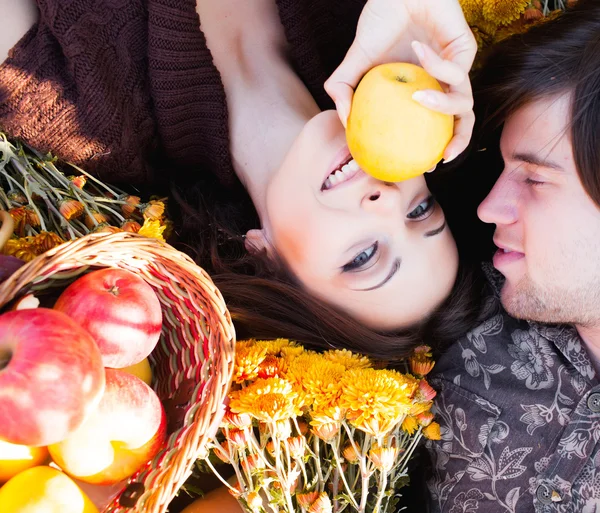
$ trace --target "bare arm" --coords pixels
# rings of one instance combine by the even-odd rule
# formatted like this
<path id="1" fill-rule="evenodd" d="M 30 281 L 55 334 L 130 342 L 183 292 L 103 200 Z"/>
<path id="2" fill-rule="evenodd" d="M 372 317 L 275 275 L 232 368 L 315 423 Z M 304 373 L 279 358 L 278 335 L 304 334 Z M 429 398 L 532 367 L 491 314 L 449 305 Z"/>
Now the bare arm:
<path id="1" fill-rule="evenodd" d="M 35 0 L 0 0 L 0 11 L 3 22 L 0 34 L 0 63 L 6 60 L 9 51 L 26 33 L 38 20 L 38 12 Z"/>

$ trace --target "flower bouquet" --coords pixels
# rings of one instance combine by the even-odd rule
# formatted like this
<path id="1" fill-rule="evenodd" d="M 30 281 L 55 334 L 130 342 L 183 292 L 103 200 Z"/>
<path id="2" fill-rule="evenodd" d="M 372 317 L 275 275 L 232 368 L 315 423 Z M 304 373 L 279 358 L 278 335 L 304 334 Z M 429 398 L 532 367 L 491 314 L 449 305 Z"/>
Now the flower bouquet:
<path id="1" fill-rule="evenodd" d="M 163 240 L 169 227 L 169 221 L 165 219 L 165 202 L 161 199 L 154 199 L 144 203 L 138 196 L 128 194 L 112 186 L 108 186 L 73 164 L 60 163 L 50 155 L 43 155 L 22 143 L 10 140 L 0 131 L 0 211 L 9 212 L 0 216 L 3 221 L 10 221 L 15 234 L 4 244 L 3 252 L 29 262 L 46 251 L 67 241 L 76 239 L 93 232 L 131 232 Z"/>
<path id="2" fill-rule="evenodd" d="M 207 447 L 213 450 L 205 455 L 204 461 L 229 489 L 247 511 L 259 513 L 273 511 L 321 513 L 337 513 L 347 508 L 351 511 L 381 513 L 394 510 L 397 489 L 407 482 L 407 463 L 422 437 L 440 439 L 439 427 L 430 411 L 435 392 L 423 377 L 433 368 L 429 346 L 420 346 L 410 359 L 411 374 L 376 368 L 368 358 L 343 350 L 333 350 L 322 353 L 313 352 L 287 340 L 245 341 L 237 344 L 232 388 L 229 394 L 229 404 L 218 433 Z M 221 477 L 214 464 L 215 457 L 232 466 L 237 482 L 233 485 Z"/>

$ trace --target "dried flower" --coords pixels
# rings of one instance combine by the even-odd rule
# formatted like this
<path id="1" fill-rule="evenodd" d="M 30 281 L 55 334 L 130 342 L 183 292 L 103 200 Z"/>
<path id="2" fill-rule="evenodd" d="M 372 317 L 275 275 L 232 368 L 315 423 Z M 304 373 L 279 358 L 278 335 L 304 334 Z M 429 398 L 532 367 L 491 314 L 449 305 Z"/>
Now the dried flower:
<path id="1" fill-rule="evenodd" d="M 251 473 L 255 471 L 265 469 L 265 463 L 261 455 L 255 454 L 249 454 L 241 459 L 241 464 L 243 469 L 247 472 Z"/>
<path id="2" fill-rule="evenodd" d="M 418 422 L 420 426 L 425 427 L 429 426 L 432 422 L 434 418 L 434 417 L 433 413 L 429 412 L 422 412 L 416 416 L 417 422 Z"/>
<path id="3" fill-rule="evenodd" d="M 393 467 L 398 453 L 398 449 L 394 447 L 382 447 L 376 444 L 371 449 L 369 452 L 369 458 L 377 469 L 388 473 Z"/>
<path id="4" fill-rule="evenodd" d="M 401 426 L 402 430 L 411 435 L 417 430 L 419 426 L 417 420 L 414 416 L 410 415 L 403 420 L 403 421 Z"/>
<path id="5" fill-rule="evenodd" d="M 349 442 L 345 445 L 345 446 L 342 452 L 344 459 L 350 463 L 354 464 L 358 462 L 359 460 L 359 456 L 353 444 Z"/>
<path id="6" fill-rule="evenodd" d="M 529 4 L 529 0 L 483 0 L 483 7 L 482 11 L 484 19 L 497 24 L 498 25 L 507 25 L 513 21 L 517 20 L 525 10 Z"/>
<path id="7" fill-rule="evenodd" d="M 423 428 L 423 434 L 427 439 L 432 440 L 440 440 L 441 438 L 440 426 L 437 422 L 433 422 L 427 426 Z"/>
<path id="8" fill-rule="evenodd" d="M 424 401 L 422 402 L 415 402 L 411 407 L 409 413 L 411 415 L 416 416 L 422 413 L 426 412 L 430 410 L 432 406 L 432 401 Z"/>
<path id="9" fill-rule="evenodd" d="M 75 187 L 79 189 L 83 189 L 87 181 L 87 179 L 85 175 L 80 175 L 78 176 L 73 176 L 69 177 L 69 179 L 73 185 Z"/>
<path id="10" fill-rule="evenodd" d="M 52 232 L 43 231 L 37 235 L 33 241 L 41 253 L 45 252 L 65 242 L 60 236 Z"/>
<path id="11" fill-rule="evenodd" d="M 302 459 L 304 456 L 306 445 L 306 441 L 304 436 L 299 435 L 297 436 L 288 438 L 287 441 L 289 448 L 291 457 L 294 459 Z"/>
<path id="12" fill-rule="evenodd" d="M 90 210 L 90 214 L 86 214 L 84 219 L 84 223 L 88 229 L 92 230 L 99 225 L 110 222 L 109 221 L 108 217 L 104 214 L 96 210 Z"/>
<path id="13" fill-rule="evenodd" d="M 31 237 L 25 237 L 27 238 L 13 239 L 9 239 L 2 250 L 4 254 L 16 257 L 26 262 L 29 262 L 35 259 L 38 255 L 38 251 L 34 244 L 31 241 Z"/>
<path id="14" fill-rule="evenodd" d="M 218 444 L 213 447 L 213 451 L 216 456 L 223 462 L 228 463 L 231 461 L 231 446 L 229 441 L 225 440 L 222 444 Z"/>
<path id="15" fill-rule="evenodd" d="M 430 401 L 434 399 L 436 395 L 436 391 L 432 388 L 426 380 L 423 379 L 419 381 L 419 395 L 423 401 Z"/>
<path id="16" fill-rule="evenodd" d="M 238 482 L 238 483 L 234 484 L 231 488 L 228 488 L 228 492 L 234 497 L 237 499 L 237 498 L 241 497 L 244 492 L 244 488 L 243 485 Z"/>
<path id="17" fill-rule="evenodd" d="M 322 424 L 313 425 L 312 428 L 313 433 L 319 438 L 325 442 L 330 442 L 338 433 L 340 429 L 339 423 L 326 423 Z"/>
<path id="18" fill-rule="evenodd" d="M 122 199 L 126 202 L 121 205 L 121 211 L 126 219 L 130 217 L 137 211 L 141 201 L 140 197 L 129 195 Z"/>
<path id="19" fill-rule="evenodd" d="M 414 374 L 422 377 L 427 375 L 433 368 L 435 362 L 431 359 L 432 355 L 430 346 L 418 346 L 409 359 L 411 370 Z"/>
<path id="20" fill-rule="evenodd" d="M 164 203 L 161 201 L 152 200 L 142 208 L 142 213 L 145 220 L 160 221 L 164 215 L 165 207 Z"/>
<path id="21" fill-rule="evenodd" d="M 321 492 L 318 497 L 311 505 L 308 510 L 309 513 L 332 513 L 332 504 L 326 492 Z"/>
<path id="22" fill-rule="evenodd" d="M 252 426 L 252 421 L 249 415 L 245 414 L 238 414 L 232 412 L 228 409 L 224 415 L 221 422 L 221 426 L 226 426 L 230 425 L 238 429 L 243 429 Z"/>
<path id="23" fill-rule="evenodd" d="M 25 220 L 26 216 L 26 214 L 25 207 L 13 207 L 8 211 L 16 225 L 20 222 Z"/>
<path id="24" fill-rule="evenodd" d="M 249 507 L 254 511 L 260 511 L 261 507 L 263 506 L 263 502 L 261 497 L 259 493 L 255 492 L 249 492 L 246 497 L 246 501 Z"/>
<path id="25" fill-rule="evenodd" d="M 305 492 L 300 492 L 296 494 L 296 498 L 299 506 L 304 509 L 308 509 L 319 497 L 319 491 L 303 491 Z"/>
<path id="26" fill-rule="evenodd" d="M 136 233 L 140 232 L 141 226 L 137 221 L 136 221 L 130 219 L 128 220 L 127 220 L 121 224 L 121 230 L 125 232 Z"/>
<path id="27" fill-rule="evenodd" d="M 230 429 L 228 433 L 228 438 L 236 447 L 241 448 L 246 448 L 250 443 L 251 434 L 245 429 Z"/>
<path id="28" fill-rule="evenodd" d="M 7 197 L 11 203 L 19 205 L 24 205 L 28 202 L 27 198 L 23 193 L 15 191 L 8 193 Z"/>
<path id="29" fill-rule="evenodd" d="M 110 225 L 107 223 L 103 223 L 98 225 L 92 230 L 92 233 L 118 233 L 122 231 L 121 229 L 114 226 Z"/>
<path id="30" fill-rule="evenodd" d="M 41 225 L 39 216 L 37 212 L 31 207 L 29 206 L 25 206 L 25 222 L 31 226 L 32 228 L 38 227 Z"/>
<path id="31" fill-rule="evenodd" d="M 371 367 L 371 362 L 368 357 L 356 354 L 346 349 L 340 350 L 329 350 L 322 354 L 324 358 L 333 363 L 342 365 L 347 370 L 358 368 L 366 368 Z"/>
<path id="32" fill-rule="evenodd" d="M 67 220 L 75 219 L 79 217 L 84 213 L 85 209 L 83 204 L 79 201 L 73 198 L 62 200 L 59 204 L 59 211 L 63 216 Z"/>
<path id="33" fill-rule="evenodd" d="M 523 16 L 526 21 L 533 21 L 538 20 L 543 17 L 543 14 L 541 10 L 537 8 L 533 7 L 528 7 L 524 12 Z"/>
<path id="34" fill-rule="evenodd" d="M 160 221 L 156 220 L 150 220 L 146 219 L 138 233 L 141 235 L 152 238 L 155 238 L 159 240 L 164 241 L 163 234 L 166 226 L 161 225 Z"/>

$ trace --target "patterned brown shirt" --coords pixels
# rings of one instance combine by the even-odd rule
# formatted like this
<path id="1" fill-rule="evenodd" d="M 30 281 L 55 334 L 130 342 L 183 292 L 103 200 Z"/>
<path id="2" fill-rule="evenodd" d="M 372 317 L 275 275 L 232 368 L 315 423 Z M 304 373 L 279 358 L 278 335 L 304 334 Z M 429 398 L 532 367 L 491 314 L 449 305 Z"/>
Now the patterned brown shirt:
<path id="1" fill-rule="evenodd" d="M 429 443 L 428 448 L 433 461 L 433 472 L 428 482 L 434 512 L 455 513 L 538 512 L 599 513 L 600 507 L 600 383 L 582 341 L 573 327 L 541 324 L 514 319 L 503 310 L 499 298 L 502 277 L 491 268 L 485 267 L 493 292 L 486 300 L 483 321 L 449 349 L 436 364 L 431 381 L 438 391 L 435 410 L 442 429 L 442 441 Z"/>

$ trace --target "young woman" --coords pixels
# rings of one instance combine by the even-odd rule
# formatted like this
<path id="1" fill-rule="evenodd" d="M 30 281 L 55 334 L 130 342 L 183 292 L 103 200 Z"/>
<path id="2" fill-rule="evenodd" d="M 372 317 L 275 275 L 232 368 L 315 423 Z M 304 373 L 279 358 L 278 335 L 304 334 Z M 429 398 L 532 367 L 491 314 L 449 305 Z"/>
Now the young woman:
<path id="1" fill-rule="evenodd" d="M 197 254 L 199 263 L 212 272 L 230 307 L 241 335 L 291 337 L 308 343 L 344 346 L 378 356 L 401 357 L 424 335 L 454 338 L 465 326 L 472 310 L 467 277 L 457 279 L 458 253 L 444 216 L 422 177 L 398 184 L 383 183 L 367 176 L 351 161 L 340 120 L 322 85 L 331 73 L 343 61 L 326 85 L 345 122 L 353 87 L 373 64 L 394 60 L 419 62 L 448 87 L 446 94 L 430 92 L 419 100 L 425 105 L 456 115 L 456 135 L 444 155 L 449 161 L 467 146 L 473 123 L 471 90 L 467 76 L 476 48 L 457 0 L 255 0 L 249 3 L 230 0 L 118 0 L 38 1 L 39 13 L 27 8 L 28 2 L 14 3 L 0 0 L 3 16 L 12 30 L 1 35 L 0 56 L 16 43 L 0 69 L 0 127 L 8 133 L 85 166 L 106 181 L 135 185 L 174 186 L 180 241 Z M 33 23 L 33 27 L 20 39 L 22 30 Z"/>

